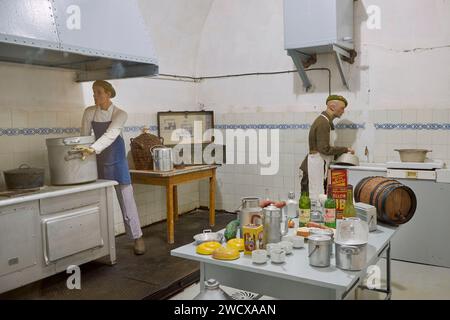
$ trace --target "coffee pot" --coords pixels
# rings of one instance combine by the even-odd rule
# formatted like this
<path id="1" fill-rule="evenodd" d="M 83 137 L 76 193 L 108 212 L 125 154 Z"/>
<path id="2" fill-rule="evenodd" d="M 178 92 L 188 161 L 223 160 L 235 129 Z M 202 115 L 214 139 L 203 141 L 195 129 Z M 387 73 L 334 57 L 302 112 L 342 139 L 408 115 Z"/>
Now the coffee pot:
<path id="1" fill-rule="evenodd" d="M 287 214 L 286 210 L 278 208 L 272 204 L 262 209 L 263 231 L 263 240 L 265 246 L 268 243 L 277 243 L 281 241 L 283 236 L 288 235 L 288 223 Z"/>

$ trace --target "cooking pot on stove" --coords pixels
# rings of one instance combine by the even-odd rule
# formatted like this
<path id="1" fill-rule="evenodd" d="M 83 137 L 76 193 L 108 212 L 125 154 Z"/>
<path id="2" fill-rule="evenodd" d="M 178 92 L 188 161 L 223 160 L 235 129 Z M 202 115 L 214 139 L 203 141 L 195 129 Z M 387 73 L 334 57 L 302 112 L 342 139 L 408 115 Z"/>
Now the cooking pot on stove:
<path id="1" fill-rule="evenodd" d="M 6 186 L 9 190 L 28 189 L 41 188 L 44 184 L 44 178 L 45 170 L 41 168 L 33 168 L 25 164 L 21 164 L 18 169 L 8 170 L 3 172 Z"/>
<path id="2" fill-rule="evenodd" d="M 47 139 L 46 143 L 48 151 L 48 158 L 49 162 L 51 183 L 54 185 L 69 185 L 85 183 L 94 181 L 98 179 L 96 156 L 93 154 L 84 158 L 82 153 L 74 148 L 77 146 L 91 146 L 95 140 L 95 136 L 80 136 L 78 137 L 73 137 L 55 138 Z"/>
<path id="3" fill-rule="evenodd" d="M 359 166 L 359 159 L 356 155 L 349 153 L 344 153 L 336 159 L 335 163 L 338 164 L 344 165 Z"/>

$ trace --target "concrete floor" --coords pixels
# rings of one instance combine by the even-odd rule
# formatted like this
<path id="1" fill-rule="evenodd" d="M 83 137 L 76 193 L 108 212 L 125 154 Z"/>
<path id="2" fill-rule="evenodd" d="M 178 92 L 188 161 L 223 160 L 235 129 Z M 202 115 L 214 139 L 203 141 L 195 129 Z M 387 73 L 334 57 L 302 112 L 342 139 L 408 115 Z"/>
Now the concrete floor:
<path id="1" fill-rule="evenodd" d="M 391 268 L 392 288 L 392 300 L 450 300 L 450 268 L 444 268 L 392 260 Z M 199 285 L 196 283 L 187 288 L 182 292 L 172 297 L 173 300 L 189 300 L 194 298 L 199 292 Z M 384 299 L 384 294 L 371 292 L 364 290 L 357 290 L 357 299 L 378 300 Z M 223 287 L 224 291 L 231 295 L 242 291 L 227 287 Z M 378 262 L 383 274 L 381 278 L 385 279 L 384 258 Z M 263 296 L 260 300 L 272 299 L 271 297 Z M 385 285 L 385 281 L 382 280 L 382 285 Z"/>

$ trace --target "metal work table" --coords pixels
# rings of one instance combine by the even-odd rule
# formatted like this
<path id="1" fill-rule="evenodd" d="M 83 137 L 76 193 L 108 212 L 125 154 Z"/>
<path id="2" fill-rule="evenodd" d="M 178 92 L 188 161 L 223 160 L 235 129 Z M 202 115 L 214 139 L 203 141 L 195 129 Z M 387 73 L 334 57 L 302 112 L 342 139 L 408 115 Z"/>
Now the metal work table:
<path id="1" fill-rule="evenodd" d="M 387 277 L 387 288 L 376 290 L 387 294 L 389 300 L 391 292 L 390 285 L 390 242 L 398 228 L 378 224 L 378 230 L 370 233 L 367 251 L 367 262 L 366 269 L 359 271 L 347 271 L 339 269 L 335 266 L 334 254 L 331 259 L 331 266 L 326 268 L 310 267 L 309 262 L 307 245 L 300 249 L 294 249 L 292 254 L 286 257 L 286 262 L 282 264 L 275 264 L 270 261 L 261 265 L 253 264 L 250 255 L 241 254 L 239 259 L 231 261 L 216 260 L 210 256 L 200 255 L 195 252 L 196 246 L 192 243 L 172 250 L 171 255 L 200 262 L 200 286 L 203 291 L 205 280 L 211 278 L 217 279 L 223 285 L 272 297 L 282 299 L 344 299 L 347 295 L 365 276 L 367 267 L 376 264 L 382 254 L 386 251 Z M 290 234 L 294 233 L 294 229 L 290 229 Z"/>
<path id="2" fill-rule="evenodd" d="M 130 170 L 131 177 L 133 183 L 164 186 L 166 187 L 167 215 L 167 225 L 168 243 L 174 243 L 174 219 L 177 219 L 178 215 L 178 204 L 177 185 L 205 178 L 209 178 L 209 190 L 210 208 L 209 220 L 210 226 L 215 226 L 215 198 L 216 176 L 216 170 L 219 165 L 199 165 L 197 166 L 187 166 L 181 169 L 176 169 L 165 172 L 137 170 Z"/>

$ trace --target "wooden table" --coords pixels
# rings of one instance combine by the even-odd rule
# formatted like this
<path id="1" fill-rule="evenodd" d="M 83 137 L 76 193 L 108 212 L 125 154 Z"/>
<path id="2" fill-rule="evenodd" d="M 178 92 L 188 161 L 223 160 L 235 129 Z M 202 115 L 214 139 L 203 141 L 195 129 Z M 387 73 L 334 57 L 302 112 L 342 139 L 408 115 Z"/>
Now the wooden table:
<path id="1" fill-rule="evenodd" d="M 209 197 L 210 201 L 209 212 L 209 222 L 211 227 L 215 225 L 215 199 L 216 171 L 217 165 L 199 165 L 197 166 L 187 166 L 182 169 L 176 169 L 166 172 L 149 171 L 139 170 L 130 170 L 131 177 L 133 183 L 141 184 L 165 186 L 166 190 L 167 216 L 167 223 L 168 243 L 170 244 L 174 243 L 174 220 L 178 218 L 178 204 L 177 185 L 205 178 L 209 178 Z"/>

